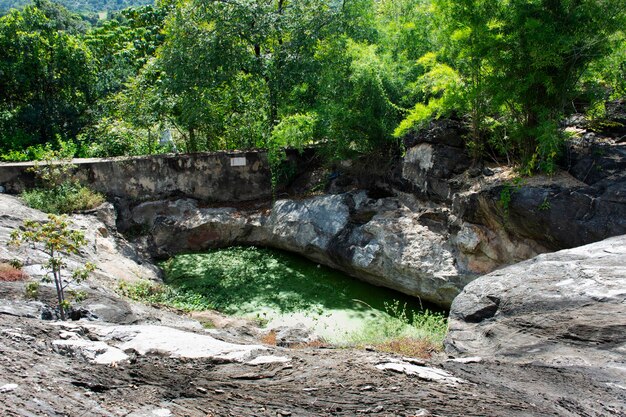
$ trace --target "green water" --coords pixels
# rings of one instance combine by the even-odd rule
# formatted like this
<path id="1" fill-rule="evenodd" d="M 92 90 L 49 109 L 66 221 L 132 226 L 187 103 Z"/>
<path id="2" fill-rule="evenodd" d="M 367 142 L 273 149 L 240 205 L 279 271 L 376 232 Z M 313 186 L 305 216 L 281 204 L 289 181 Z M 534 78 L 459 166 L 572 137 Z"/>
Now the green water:
<path id="1" fill-rule="evenodd" d="M 357 341 L 373 331 L 382 332 L 382 336 L 393 336 L 401 333 L 416 332 L 415 328 L 406 325 L 411 319 L 411 312 L 422 310 L 419 300 L 394 291 L 364 283 L 339 272 L 297 256 L 280 251 L 251 247 L 234 247 L 201 254 L 179 255 L 164 263 L 163 267 L 166 273 L 166 283 L 184 296 L 179 297 L 181 307 L 197 310 L 212 308 L 225 313 L 259 320 L 271 328 L 284 325 L 294 326 L 301 325 L 311 328 L 319 335 L 330 341 Z M 398 320 L 393 316 L 401 316 L 405 313 L 404 320 Z"/>

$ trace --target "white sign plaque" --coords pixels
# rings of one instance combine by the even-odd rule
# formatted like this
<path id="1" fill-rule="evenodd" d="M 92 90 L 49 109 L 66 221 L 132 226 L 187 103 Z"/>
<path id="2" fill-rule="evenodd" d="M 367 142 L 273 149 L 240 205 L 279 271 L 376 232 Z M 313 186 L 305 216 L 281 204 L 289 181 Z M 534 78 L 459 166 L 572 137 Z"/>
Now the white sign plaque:
<path id="1" fill-rule="evenodd" d="M 237 167 L 246 166 L 246 158 L 245 156 L 243 157 L 231 157 L 230 160 L 230 166 L 233 167 Z"/>

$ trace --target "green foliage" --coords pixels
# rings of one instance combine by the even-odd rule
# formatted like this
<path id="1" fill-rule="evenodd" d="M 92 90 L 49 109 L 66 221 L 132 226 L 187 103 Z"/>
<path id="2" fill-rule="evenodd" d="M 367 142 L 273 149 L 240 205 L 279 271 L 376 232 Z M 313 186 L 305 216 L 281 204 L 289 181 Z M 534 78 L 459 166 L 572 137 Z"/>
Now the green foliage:
<path id="1" fill-rule="evenodd" d="M 58 136 L 76 145 L 74 156 L 109 156 L 230 149 L 268 149 L 273 167 L 284 167 L 282 147 L 314 144 L 330 162 L 365 155 L 381 159 L 397 153 L 400 138 L 436 118 L 454 116 L 469 122 L 468 148 L 476 158 L 485 154 L 523 164 L 523 172 L 554 171 L 565 139 L 559 132 L 559 120 L 579 101 L 591 103 L 589 114 L 594 128 L 602 129 L 608 116 L 601 111 L 606 99 L 621 99 L 626 93 L 626 6 L 623 0 L 514 0 L 301 0 L 206 0 L 165 1 L 112 13 L 93 27 L 77 15 L 48 0 L 39 0 L 21 10 L 12 10 L 0 19 L 0 160 L 40 159 L 48 144 L 58 150 Z M 82 10 L 108 10 L 130 4 L 130 0 L 66 0 L 69 7 Z M 175 145 L 159 146 L 163 131 L 171 131 Z"/>
<path id="2" fill-rule="evenodd" d="M 551 208 L 551 204 L 547 197 L 546 197 L 538 207 L 539 210 L 542 211 L 546 211 L 550 209 Z"/>
<path id="3" fill-rule="evenodd" d="M 499 203 L 502 208 L 504 210 L 504 214 L 508 216 L 510 204 L 512 196 L 512 189 L 510 184 L 506 183 L 505 183 L 501 190 L 500 194 Z"/>
<path id="4" fill-rule="evenodd" d="M 267 152 L 270 168 L 272 172 L 272 188 L 275 190 L 279 182 L 289 178 L 291 165 L 286 162 L 285 148 L 294 148 L 301 152 L 305 146 L 313 143 L 314 133 L 317 121 L 317 116 L 313 113 L 306 114 L 295 114 L 286 117 L 273 128 L 271 135 L 268 141 Z"/>
<path id="5" fill-rule="evenodd" d="M 613 40 L 623 28 L 626 21 L 626 6 L 623 1 L 613 0 L 602 2 L 584 0 L 575 2 L 543 0 L 527 1 L 433 0 L 441 29 L 440 37 L 444 54 L 460 74 L 464 82 L 463 94 L 472 122 L 472 137 L 482 147 L 485 120 L 488 115 L 498 115 L 508 126 L 512 141 L 507 144 L 524 164 L 527 171 L 553 171 L 563 140 L 557 132 L 558 122 L 566 106 L 578 93 L 576 86 L 581 76 L 590 64 L 611 55 L 615 47 Z"/>
<path id="6" fill-rule="evenodd" d="M 385 334 L 391 339 L 406 335 L 419 339 L 427 339 L 439 346 L 446 330 L 444 315 L 419 309 L 419 304 L 407 300 L 384 303 L 388 299 L 402 297 L 392 291 L 380 289 L 373 293 L 372 288 L 363 283 L 352 280 L 335 272 L 289 255 L 267 249 L 235 247 L 208 252 L 204 254 L 180 255 L 162 264 L 166 276 L 164 285 L 148 281 L 128 282 L 122 281 L 119 286 L 119 292 L 132 299 L 144 302 L 159 304 L 188 311 L 214 309 L 229 314 L 239 315 L 265 322 L 292 316 L 300 317 L 323 332 L 328 325 L 327 319 L 338 313 L 343 317 L 342 325 L 350 325 L 344 330 L 334 330 L 329 339 L 343 344 L 356 341 L 357 329 L 363 327 L 362 331 L 371 333 L 372 338 Z"/>
<path id="7" fill-rule="evenodd" d="M 37 155 L 36 161 L 28 171 L 33 172 L 42 185 L 49 188 L 58 186 L 64 182 L 76 166 L 71 163 L 71 159 L 75 149 L 71 147 L 65 147 L 62 141 L 61 150 L 57 151 L 52 149 L 48 144 L 41 149 L 41 153 Z"/>
<path id="8" fill-rule="evenodd" d="M 89 120 L 89 108 L 92 102 L 92 86 L 95 74 L 90 51 L 81 39 L 80 30 L 73 25 L 73 21 L 56 8 L 47 7 L 48 3 L 40 3 L 41 7 L 29 6 L 20 11 L 14 10 L 0 19 L 0 153 L 22 150 L 30 146 L 54 141 L 57 135 L 73 139 Z"/>
<path id="9" fill-rule="evenodd" d="M 38 282 L 34 281 L 32 282 L 28 282 L 25 286 L 25 294 L 26 298 L 31 299 L 36 299 L 39 297 L 39 293 L 40 283 Z"/>
<path id="10" fill-rule="evenodd" d="M 449 115 L 453 112 L 461 109 L 461 101 L 460 97 L 461 79 L 457 72 L 449 66 L 439 61 L 436 54 L 429 52 L 423 56 L 417 61 L 424 71 L 418 78 L 414 86 L 422 98 L 427 104 L 417 103 L 395 130 L 393 135 L 399 138 L 414 130 L 422 128 L 433 119 Z"/>
<path id="11" fill-rule="evenodd" d="M 503 210 L 505 215 L 508 216 L 509 212 L 510 204 L 512 199 L 512 195 L 516 192 L 520 191 L 524 184 L 524 180 L 520 177 L 516 177 L 512 182 L 508 182 L 508 181 L 504 183 L 500 192 L 499 204 Z"/>
<path id="12" fill-rule="evenodd" d="M 24 191 L 21 196 L 28 206 L 51 214 L 60 214 L 95 208 L 104 202 L 104 196 L 82 185 L 76 180 L 69 179 L 75 166 L 71 164 L 69 158 L 75 151 L 75 147 L 67 146 L 61 141 L 61 151 L 55 151 L 47 146 L 41 155 L 42 161 L 37 161 L 29 170 L 34 172 L 42 187 Z"/>
<path id="13" fill-rule="evenodd" d="M 273 146 L 284 147 L 289 147 L 301 150 L 307 145 L 312 144 L 317 120 L 317 115 L 313 113 L 299 114 L 297 113 L 286 117 L 277 124 L 273 129 L 271 135 L 271 141 Z"/>
<path id="14" fill-rule="evenodd" d="M 61 5 L 69 10 L 74 12 L 91 13 L 95 13 L 107 11 L 114 11 L 147 4 L 152 3 L 152 0 L 56 0 L 55 3 Z M 30 0 L 0 0 L 0 15 L 7 13 L 13 8 L 21 8 L 33 2 Z"/>
<path id="15" fill-rule="evenodd" d="M 13 259 L 9 261 L 9 265 L 12 267 L 16 269 L 22 269 L 24 265 L 23 262 L 18 259 Z"/>
<path id="16" fill-rule="evenodd" d="M 446 316 L 441 313 L 433 312 L 427 309 L 419 311 L 412 310 L 408 311 L 406 304 L 401 304 L 397 299 L 392 302 L 385 302 L 386 315 L 380 314 L 368 325 L 361 330 L 350 335 L 347 340 L 351 344 L 360 346 L 369 345 L 384 345 L 395 340 L 401 340 L 407 343 L 412 340 L 423 340 L 429 342 L 429 347 L 435 350 L 441 350 L 448 327 Z"/>
<path id="17" fill-rule="evenodd" d="M 70 229 L 66 217 L 49 214 L 47 222 L 41 222 L 26 220 L 21 229 L 12 231 L 8 245 L 19 247 L 24 244 L 39 249 L 49 257 L 43 267 L 49 270 L 43 281 L 53 281 L 55 285 L 61 319 L 65 320 L 66 311 L 71 307 L 65 296 L 65 290 L 72 282 L 77 283 L 85 280 L 96 267 L 90 263 L 86 263 L 81 267 L 74 269 L 68 277 L 65 273 L 68 267 L 66 255 L 78 254 L 81 248 L 87 244 L 83 232 Z"/>
<path id="18" fill-rule="evenodd" d="M 184 290 L 179 290 L 169 286 L 158 284 L 150 281 L 142 280 L 137 282 L 120 281 L 118 285 L 118 292 L 122 295 L 136 301 L 167 306 L 187 311 L 201 311 L 215 308 L 210 299 L 200 294 Z"/>
<path id="19" fill-rule="evenodd" d="M 47 213 L 58 214 L 69 213 L 92 209 L 100 205 L 105 201 L 102 195 L 74 181 L 67 181 L 51 188 L 42 188 L 25 191 L 20 195 L 28 206 L 42 211 Z"/>

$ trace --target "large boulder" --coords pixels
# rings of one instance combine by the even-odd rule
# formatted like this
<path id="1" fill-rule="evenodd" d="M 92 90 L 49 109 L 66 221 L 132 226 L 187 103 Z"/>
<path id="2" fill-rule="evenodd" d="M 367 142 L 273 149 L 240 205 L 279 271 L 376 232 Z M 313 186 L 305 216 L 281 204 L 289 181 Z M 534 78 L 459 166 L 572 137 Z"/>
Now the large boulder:
<path id="1" fill-rule="evenodd" d="M 502 360 L 540 363 L 550 366 L 579 366 L 603 369 L 606 375 L 626 379 L 626 265 L 626 236 L 620 236 L 578 248 L 538 256 L 530 260 L 485 275 L 470 283 L 454 301 L 450 310 L 449 332 L 446 342 L 446 350 L 453 355 L 480 356 Z"/>

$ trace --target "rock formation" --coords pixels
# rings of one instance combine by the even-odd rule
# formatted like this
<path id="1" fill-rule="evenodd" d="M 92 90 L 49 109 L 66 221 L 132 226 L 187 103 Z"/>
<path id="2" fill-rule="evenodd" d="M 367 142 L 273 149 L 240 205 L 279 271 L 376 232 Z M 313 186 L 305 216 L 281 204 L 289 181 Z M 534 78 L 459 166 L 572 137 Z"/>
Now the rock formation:
<path id="1" fill-rule="evenodd" d="M 597 408 L 593 414 L 602 415 L 621 414 L 626 408 L 626 388 L 623 383 L 626 379 L 626 268 L 626 236 L 620 236 L 581 247 L 538 256 L 530 260 L 482 276 L 468 285 L 452 304 L 449 320 L 449 333 L 446 340 L 446 352 L 456 356 L 479 356 L 486 360 L 544 367 L 558 370 L 573 369 L 585 375 L 590 388 L 582 388 L 583 393 L 593 386 L 611 392 L 611 400 L 602 404 L 593 404 L 593 399 L 583 395 L 578 401 Z"/>
<path id="2" fill-rule="evenodd" d="M 542 255 L 483 276 L 469 284 L 453 302 L 450 313 L 450 331 L 447 343 L 448 351 L 455 354 L 504 357 L 514 359 L 541 361 L 549 365 L 569 363 L 573 365 L 608 365 L 626 362 L 626 235 L 576 248 Z"/>

